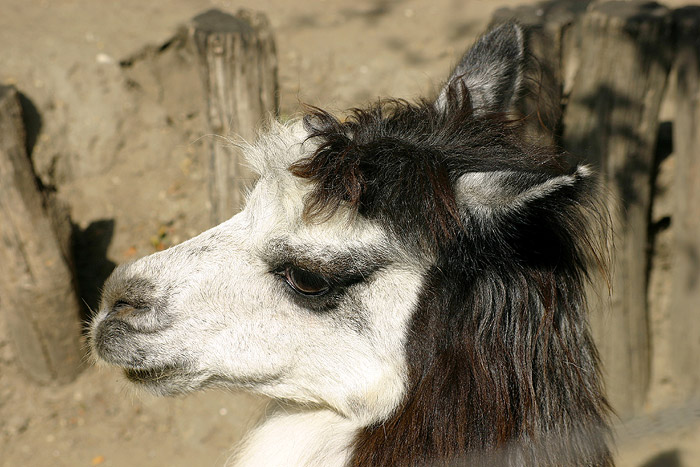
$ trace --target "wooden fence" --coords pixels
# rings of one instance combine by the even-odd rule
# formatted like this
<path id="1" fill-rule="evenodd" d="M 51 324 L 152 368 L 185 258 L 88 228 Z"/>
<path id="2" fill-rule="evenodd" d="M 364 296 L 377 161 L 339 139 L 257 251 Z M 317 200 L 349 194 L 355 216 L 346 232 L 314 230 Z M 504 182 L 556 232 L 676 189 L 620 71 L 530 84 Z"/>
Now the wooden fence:
<path id="1" fill-rule="evenodd" d="M 0 278 L 0 311 L 4 316 L 18 361 L 29 377 L 40 383 L 72 381 L 84 366 L 85 348 L 81 343 L 81 319 L 83 306 L 76 292 L 72 262 L 70 218 L 41 187 L 26 151 L 20 94 L 13 86 L 1 86 L 0 91 L 0 261 L 4 268 Z M 202 105 L 206 110 L 208 135 L 239 135 L 249 140 L 253 138 L 256 124 L 277 110 L 277 67 L 275 45 L 266 15 L 241 10 L 235 16 L 213 9 L 197 16 L 168 41 L 169 46 L 189 56 L 200 72 L 202 89 Z M 212 138 L 208 168 L 212 224 L 220 223 L 242 207 L 244 190 L 253 176 L 242 162 L 241 148 Z"/>
<path id="2" fill-rule="evenodd" d="M 700 211 L 700 8 L 669 9 L 649 2 L 591 2 L 585 1 L 549 1 L 520 8 L 498 10 L 493 19 L 494 23 L 515 18 L 528 27 L 528 40 L 533 52 L 533 76 L 543 87 L 523 100 L 522 111 L 538 117 L 533 136 L 552 138 L 573 154 L 585 157 L 603 176 L 609 189 L 609 204 L 616 233 L 611 295 L 607 284 L 598 284 L 590 294 L 597 310 L 591 321 L 605 367 L 609 395 L 617 412 L 624 418 L 648 408 L 690 399 L 700 394 Z M 79 305 L 73 288 L 69 253 L 63 254 L 61 235 L 37 184 L 23 150 L 15 90 L 0 89 L 0 212 L 5 220 L 18 205 L 25 211 L 14 223 L 0 223 L 0 259 L 14 268 L 0 283 L 0 312 L 6 313 L 24 366 L 38 381 L 67 380 L 76 375 L 82 355 L 79 345 Z M 244 13 L 235 17 L 219 12 L 206 12 L 172 39 L 186 45 L 199 65 L 211 134 L 235 133 L 252 136 L 254 123 L 277 106 L 276 57 L 269 25 L 263 16 Z M 211 149 L 210 182 L 214 221 L 221 221 L 221 212 L 232 212 L 240 203 L 240 194 L 227 197 L 242 175 L 240 165 L 221 166 L 239 157 L 236 147 L 214 144 Z"/>
<path id="3" fill-rule="evenodd" d="M 493 24 L 515 18 L 529 28 L 528 38 L 533 48 L 533 77 L 549 87 L 527 102 L 524 110 L 531 114 L 547 107 L 540 96 L 553 97 L 559 103 L 541 119 L 564 149 L 596 166 L 607 184 L 614 235 L 611 294 L 607 284 L 598 284 L 590 295 L 593 306 L 592 326 L 604 365 L 609 397 L 618 414 L 625 418 L 648 408 L 681 403 L 697 396 L 700 388 L 700 265 L 700 112 L 699 106 L 700 8 L 693 7 L 671 10 L 653 2 L 623 1 L 595 2 L 583 1 L 548 1 L 533 5 L 496 11 Z"/>

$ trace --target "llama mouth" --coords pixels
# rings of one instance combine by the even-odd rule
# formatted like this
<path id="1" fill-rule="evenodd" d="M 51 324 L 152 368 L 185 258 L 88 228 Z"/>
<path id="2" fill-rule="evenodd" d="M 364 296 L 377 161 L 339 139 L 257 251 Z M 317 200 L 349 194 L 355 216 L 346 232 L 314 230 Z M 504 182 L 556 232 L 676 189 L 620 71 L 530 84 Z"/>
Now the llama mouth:
<path id="1" fill-rule="evenodd" d="M 188 371 L 184 365 L 171 364 L 169 365 L 147 368 L 123 368 L 123 373 L 129 381 L 139 387 L 159 396 L 173 396 L 185 394 L 201 388 L 206 387 L 206 378 L 199 374 Z"/>
<path id="2" fill-rule="evenodd" d="M 147 369 L 141 369 L 125 368 L 124 373 L 128 380 L 135 383 L 148 384 L 156 384 L 173 378 L 183 373 L 174 366 L 164 366 L 162 367 L 158 367 Z"/>

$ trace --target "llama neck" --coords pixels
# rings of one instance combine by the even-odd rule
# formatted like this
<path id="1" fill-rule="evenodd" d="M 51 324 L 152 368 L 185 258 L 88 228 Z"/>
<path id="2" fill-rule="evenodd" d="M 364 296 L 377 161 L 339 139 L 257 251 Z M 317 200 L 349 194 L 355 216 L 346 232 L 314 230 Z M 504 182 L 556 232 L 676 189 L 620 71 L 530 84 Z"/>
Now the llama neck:
<path id="1" fill-rule="evenodd" d="M 612 465 L 607 445 L 607 405 L 600 386 L 596 354 L 583 314 L 580 294 L 561 277 L 527 277 L 523 275 L 500 279 L 482 270 L 479 278 L 452 271 L 446 266 L 432 270 L 413 320 L 411 335 L 417 337 L 406 348 L 411 365 L 407 397 L 394 415 L 380 425 L 368 427 L 360 431 L 356 440 L 352 465 L 518 465 L 537 466 L 572 465 L 603 466 Z"/>
<path id="2" fill-rule="evenodd" d="M 231 460 L 229 465 L 233 467 L 286 466 L 319 466 L 338 467 L 347 465 L 352 451 L 352 443 L 361 425 L 330 410 L 320 409 L 290 413 L 281 410 L 272 416 L 247 436 L 237 454 Z"/>

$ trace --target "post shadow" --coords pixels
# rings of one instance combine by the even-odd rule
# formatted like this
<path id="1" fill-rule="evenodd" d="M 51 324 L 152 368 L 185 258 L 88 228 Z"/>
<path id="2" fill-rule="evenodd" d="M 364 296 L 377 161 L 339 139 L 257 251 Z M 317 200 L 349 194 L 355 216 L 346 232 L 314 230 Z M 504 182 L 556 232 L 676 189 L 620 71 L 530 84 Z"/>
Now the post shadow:
<path id="1" fill-rule="evenodd" d="M 99 305 L 100 296 L 103 284 L 117 265 L 107 258 L 107 251 L 113 237 L 115 221 L 111 219 L 103 219 L 92 222 L 84 230 L 74 224 L 72 228 L 72 236 L 73 256 L 75 267 L 76 286 L 79 296 L 83 303 L 81 310 L 81 319 L 84 323 L 89 321 L 92 315 L 92 310 L 96 311 Z"/>

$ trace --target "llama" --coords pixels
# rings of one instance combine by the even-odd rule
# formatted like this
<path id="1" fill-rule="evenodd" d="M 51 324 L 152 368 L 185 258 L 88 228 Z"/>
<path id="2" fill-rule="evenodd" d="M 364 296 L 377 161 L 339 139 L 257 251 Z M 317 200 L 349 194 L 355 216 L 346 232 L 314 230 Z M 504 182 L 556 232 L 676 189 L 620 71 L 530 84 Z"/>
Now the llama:
<path id="1" fill-rule="evenodd" d="M 227 221 L 179 245 L 117 268 L 105 284 L 100 309 L 90 327 L 91 348 L 97 359 L 120 367 L 131 382 L 160 395 L 182 394 L 208 387 L 244 389 L 282 401 L 279 408 L 245 438 L 231 463 L 242 466 L 574 465 L 611 466 L 609 412 L 601 382 L 597 353 L 588 328 L 583 287 L 598 263 L 601 212 L 596 178 L 587 166 L 568 163 L 564 153 L 526 141 L 512 110 L 524 87 L 525 46 L 521 26 L 510 22 L 488 32 L 466 53 L 434 101 L 381 101 L 340 120 L 319 108 L 310 108 L 305 118 L 274 124 L 247 149 L 247 159 L 260 176 L 244 210 Z"/>

